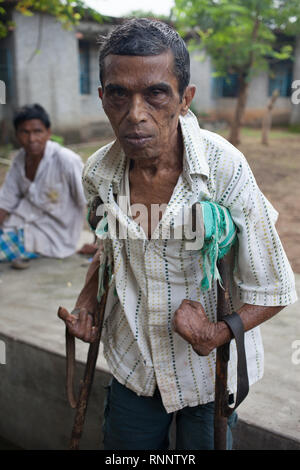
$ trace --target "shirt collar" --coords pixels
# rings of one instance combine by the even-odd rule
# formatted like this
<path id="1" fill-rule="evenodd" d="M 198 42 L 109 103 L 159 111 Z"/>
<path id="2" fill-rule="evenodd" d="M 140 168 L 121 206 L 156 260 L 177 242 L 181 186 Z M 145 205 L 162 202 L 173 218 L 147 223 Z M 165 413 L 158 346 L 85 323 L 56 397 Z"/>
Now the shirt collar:
<path id="1" fill-rule="evenodd" d="M 189 110 L 185 116 L 180 116 L 179 120 L 181 128 L 184 146 L 183 165 L 183 172 L 187 180 L 191 182 L 191 175 L 203 175 L 207 177 L 209 176 L 209 167 L 205 157 L 205 145 L 199 125 L 198 121 L 195 115 Z"/>
<path id="2" fill-rule="evenodd" d="M 205 157 L 205 146 L 199 125 L 196 116 L 189 110 L 186 116 L 180 116 L 179 121 L 182 133 L 184 147 L 183 164 L 183 173 L 187 180 L 192 184 L 191 175 L 195 174 L 209 176 L 209 167 Z M 119 186 L 124 174 L 126 166 L 126 157 L 118 141 L 116 139 L 111 145 L 110 143 L 102 158 L 101 167 L 101 178 L 110 182 L 116 183 Z"/>

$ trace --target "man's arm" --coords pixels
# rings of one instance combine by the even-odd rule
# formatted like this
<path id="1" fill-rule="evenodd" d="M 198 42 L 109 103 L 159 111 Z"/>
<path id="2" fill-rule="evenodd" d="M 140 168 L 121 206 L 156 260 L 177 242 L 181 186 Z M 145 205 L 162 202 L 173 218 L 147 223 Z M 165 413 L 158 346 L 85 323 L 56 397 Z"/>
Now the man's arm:
<path id="1" fill-rule="evenodd" d="M 9 214 L 10 213 L 5 210 L 0 208 L 0 228 L 3 223 L 5 219 Z"/>
<path id="2" fill-rule="evenodd" d="M 201 356 L 206 356 L 214 349 L 230 341 L 232 337 L 230 330 L 226 323 L 221 321 L 216 323 L 210 322 L 207 317 L 201 303 L 184 299 L 175 313 L 173 319 L 173 327 L 176 332 L 192 345 L 193 349 Z M 285 307 L 279 306 L 261 306 L 245 304 L 236 312 L 239 314 L 244 326 L 245 331 L 250 330 L 271 318 Z"/>

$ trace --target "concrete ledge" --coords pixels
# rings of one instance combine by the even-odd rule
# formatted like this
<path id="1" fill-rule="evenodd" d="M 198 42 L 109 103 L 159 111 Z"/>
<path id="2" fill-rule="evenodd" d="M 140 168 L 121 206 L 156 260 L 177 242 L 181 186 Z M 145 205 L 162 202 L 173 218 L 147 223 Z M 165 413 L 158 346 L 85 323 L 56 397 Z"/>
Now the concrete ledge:
<path id="1" fill-rule="evenodd" d="M 239 420 L 236 427 L 233 432 L 234 448 L 236 450 L 300 450 L 300 440 L 295 440 L 281 434 L 273 432 L 271 430 L 254 425 L 241 420 Z"/>
<path id="2" fill-rule="evenodd" d="M 44 450 L 48 449 L 63 450 L 68 449 L 75 413 L 67 402 L 65 390 L 65 358 L 58 354 L 53 353 L 5 336 L 0 334 L 0 340 L 5 341 L 7 364 L 1 366 L 0 402 L 1 406 L 0 436 L 9 442 L 23 449 L 32 450 Z M 103 407 L 105 395 L 105 387 L 109 382 L 111 375 L 106 371 L 96 369 L 93 386 L 88 407 L 85 425 L 80 447 L 82 449 L 102 449 L 102 437 Z M 76 385 L 82 379 L 84 371 L 83 363 L 78 363 L 76 373 Z"/>

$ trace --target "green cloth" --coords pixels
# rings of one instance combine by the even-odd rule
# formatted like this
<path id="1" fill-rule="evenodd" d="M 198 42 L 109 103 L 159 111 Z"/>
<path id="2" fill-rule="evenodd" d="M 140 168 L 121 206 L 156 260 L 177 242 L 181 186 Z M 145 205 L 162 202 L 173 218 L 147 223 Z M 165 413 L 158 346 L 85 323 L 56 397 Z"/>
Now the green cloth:
<path id="1" fill-rule="evenodd" d="M 200 250 L 203 258 L 203 266 L 204 276 L 201 282 L 201 289 L 206 290 L 210 289 L 214 280 L 221 282 L 221 280 L 217 266 L 217 261 L 226 255 L 237 239 L 236 235 L 237 231 L 228 209 L 216 203 L 205 201 L 201 201 L 201 202 L 205 232 L 203 248 Z"/>

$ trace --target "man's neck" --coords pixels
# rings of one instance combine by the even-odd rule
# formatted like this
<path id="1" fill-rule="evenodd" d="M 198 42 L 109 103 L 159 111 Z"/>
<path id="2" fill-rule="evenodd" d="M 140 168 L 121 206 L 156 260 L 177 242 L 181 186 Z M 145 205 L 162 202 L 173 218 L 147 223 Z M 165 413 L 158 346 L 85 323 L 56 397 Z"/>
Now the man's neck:
<path id="1" fill-rule="evenodd" d="M 41 155 L 35 155 L 27 154 L 26 152 L 25 159 L 25 173 L 27 178 L 32 181 L 34 180 L 38 167 L 44 155 L 44 153 Z"/>
<path id="2" fill-rule="evenodd" d="M 168 171 L 173 172 L 181 172 L 183 163 L 183 144 L 180 132 L 177 137 L 176 142 L 158 155 L 151 157 L 139 160 L 131 160 L 130 170 L 137 174 L 138 173 L 144 174 L 145 176 L 152 177 L 162 172 Z"/>

